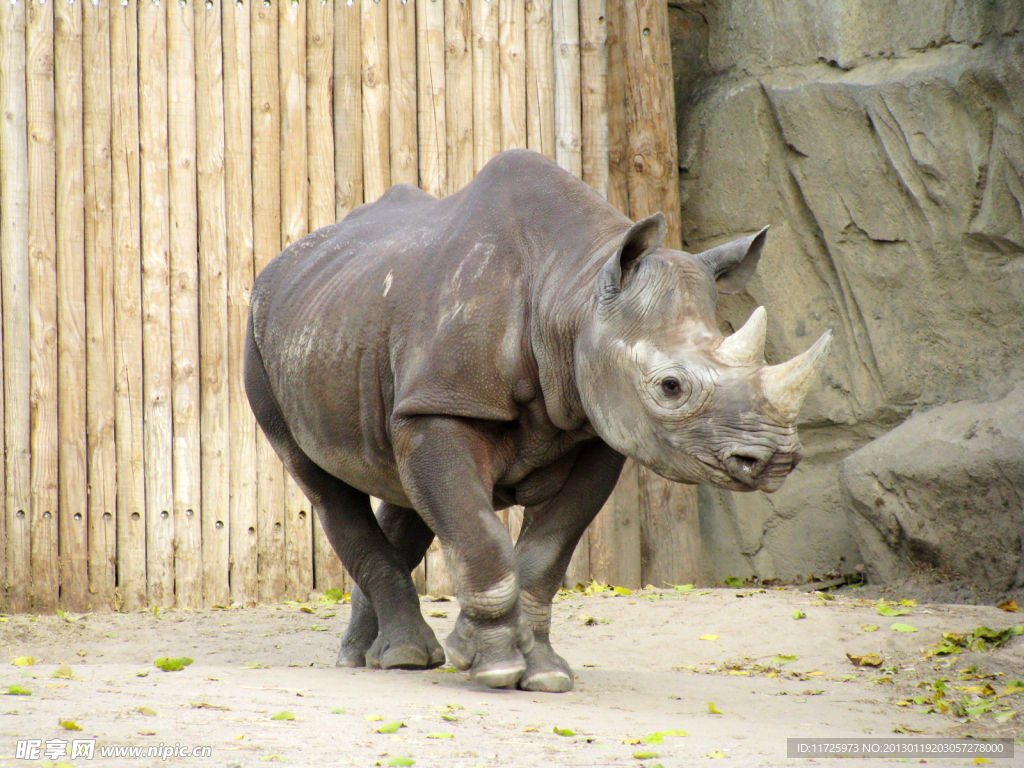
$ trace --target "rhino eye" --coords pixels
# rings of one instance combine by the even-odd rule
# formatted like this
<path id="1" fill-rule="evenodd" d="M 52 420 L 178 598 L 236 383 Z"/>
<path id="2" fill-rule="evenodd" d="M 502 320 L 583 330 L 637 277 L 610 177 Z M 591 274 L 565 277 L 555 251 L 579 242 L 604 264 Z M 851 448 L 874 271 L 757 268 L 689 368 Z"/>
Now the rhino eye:
<path id="1" fill-rule="evenodd" d="M 664 392 L 669 395 L 676 395 L 680 393 L 682 388 L 679 380 L 673 377 L 668 377 L 661 381 L 661 386 Z"/>

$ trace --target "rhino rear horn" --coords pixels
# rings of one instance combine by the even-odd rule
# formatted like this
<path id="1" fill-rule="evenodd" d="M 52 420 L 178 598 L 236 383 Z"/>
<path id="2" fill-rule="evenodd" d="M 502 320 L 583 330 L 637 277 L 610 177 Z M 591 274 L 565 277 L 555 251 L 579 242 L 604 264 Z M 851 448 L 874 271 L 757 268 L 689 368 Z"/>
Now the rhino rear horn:
<path id="1" fill-rule="evenodd" d="M 782 364 L 763 368 L 761 373 L 763 394 L 768 402 L 788 421 L 794 421 L 816 375 L 823 369 L 828 357 L 834 332 L 828 330 L 805 352 Z"/>
<path id="2" fill-rule="evenodd" d="M 616 294 L 626 286 L 640 261 L 649 253 L 661 247 L 667 234 L 667 223 L 663 213 L 657 212 L 632 225 L 625 235 L 617 251 L 602 267 L 602 283 L 606 293 Z"/>
<path id="3" fill-rule="evenodd" d="M 717 356 L 724 363 L 737 366 L 758 364 L 763 362 L 764 348 L 767 328 L 766 311 L 763 307 L 759 306 L 751 315 L 743 326 L 730 336 L 724 339 L 718 349 Z"/>

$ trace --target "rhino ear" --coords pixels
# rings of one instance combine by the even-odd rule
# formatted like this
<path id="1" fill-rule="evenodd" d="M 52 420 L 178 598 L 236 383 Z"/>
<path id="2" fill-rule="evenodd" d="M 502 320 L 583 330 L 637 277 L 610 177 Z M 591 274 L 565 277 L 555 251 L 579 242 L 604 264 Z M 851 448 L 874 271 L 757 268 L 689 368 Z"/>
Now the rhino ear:
<path id="1" fill-rule="evenodd" d="M 617 251 L 602 267 L 602 285 L 606 293 L 616 294 L 627 285 L 637 266 L 644 256 L 662 246 L 667 232 L 667 226 L 664 213 L 658 212 L 635 223 L 626 233 Z"/>
<path id="2" fill-rule="evenodd" d="M 716 279 L 719 293 L 734 294 L 743 290 L 756 268 L 767 236 L 767 226 L 756 234 L 721 245 L 696 255 L 697 259 L 708 267 Z"/>

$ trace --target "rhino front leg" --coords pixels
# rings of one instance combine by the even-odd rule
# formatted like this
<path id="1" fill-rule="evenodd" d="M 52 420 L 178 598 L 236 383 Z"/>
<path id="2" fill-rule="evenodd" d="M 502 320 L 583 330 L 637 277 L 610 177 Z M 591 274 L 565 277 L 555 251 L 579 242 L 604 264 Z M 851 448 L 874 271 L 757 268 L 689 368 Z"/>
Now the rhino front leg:
<path id="1" fill-rule="evenodd" d="M 377 521 L 390 542 L 402 557 L 410 573 L 418 566 L 434 538 L 434 534 L 415 511 L 383 501 L 377 511 Z M 379 623 L 372 604 L 357 584 L 352 590 L 352 610 L 351 617 L 340 647 L 337 665 L 349 667 L 381 667 L 381 659 L 373 652 L 372 647 L 379 634 Z M 432 668 L 444 664 L 444 653 L 437 640 L 431 637 L 427 667 Z"/>
<path id="2" fill-rule="evenodd" d="M 494 468 L 499 459 L 497 441 L 467 420 L 437 417 L 418 417 L 397 421 L 393 431 L 399 470 L 405 490 L 416 509 L 437 535 L 453 578 L 461 611 L 454 630 L 445 641 L 449 659 L 457 668 L 469 671 L 474 682 L 490 687 L 512 687 L 518 682 L 526 668 L 525 654 L 534 646 L 531 628 L 520 610 L 519 585 L 514 547 L 508 532 L 495 513 L 492 500 Z"/>
<path id="3" fill-rule="evenodd" d="M 551 603 L 562 582 L 573 553 L 582 535 L 611 493 L 620 474 L 625 459 L 602 442 L 581 447 L 566 482 L 556 496 L 545 504 L 526 508 L 522 529 L 516 548 L 521 588 L 520 597 L 522 610 L 533 630 L 535 645 L 527 657 L 527 669 L 517 685 L 524 690 L 555 692 L 570 691 L 573 686 L 573 673 L 567 662 L 553 650 L 550 639 Z"/>

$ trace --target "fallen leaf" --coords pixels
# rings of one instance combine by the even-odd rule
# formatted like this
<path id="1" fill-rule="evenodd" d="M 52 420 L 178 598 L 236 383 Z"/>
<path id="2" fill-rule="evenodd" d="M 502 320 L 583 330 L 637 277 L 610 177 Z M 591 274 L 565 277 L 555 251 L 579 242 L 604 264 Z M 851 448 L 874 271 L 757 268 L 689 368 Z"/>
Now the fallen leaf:
<path id="1" fill-rule="evenodd" d="M 173 658 L 167 657 L 161 657 L 155 660 L 154 665 L 162 670 L 166 672 L 179 671 L 192 664 L 194 659 L 186 657 Z"/>
<path id="2" fill-rule="evenodd" d="M 978 764 L 987 764 L 993 762 L 985 757 L 976 757 L 971 763 Z"/>
<path id="3" fill-rule="evenodd" d="M 442 719 L 446 721 L 453 722 L 458 722 L 459 718 L 456 716 L 449 714 L 442 714 Z"/>
<path id="4" fill-rule="evenodd" d="M 57 678 L 74 679 L 73 669 L 67 665 L 59 665 L 52 674 L 52 677 Z"/>
<path id="5" fill-rule="evenodd" d="M 230 711 L 230 708 L 225 706 L 211 704 L 207 702 L 190 702 L 190 708 L 217 710 L 226 711 Z"/>
<path id="6" fill-rule="evenodd" d="M 13 660 L 12 664 L 21 667 L 34 665 L 35 661 L 34 657 L 30 656 L 25 656 L 21 657 L 18 657 Z"/>
<path id="7" fill-rule="evenodd" d="M 683 585 L 671 585 L 676 592 L 685 593 L 691 592 L 694 588 L 694 584 L 685 584 Z"/>
<path id="8" fill-rule="evenodd" d="M 861 630 L 865 632 L 873 632 L 879 630 L 880 627 L 878 625 L 870 624 L 866 624 L 861 626 Z"/>
<path id="9" fill-rule="evenodd" d="M 31 695 L 31 692 L 24 688 L 20 686 L 16 685 L 10 685 L 7 690 L 6 695 L 21 695 L 26 696 Z"/>
<path id="10" fill-rule="evenodd" d="M 339 708 L 337 708 L 330 710 L 330 713 L 335 714 L 344 714 L 347 712 L 343 709 Z"/>
<path id="11" fill-rule="evenodd" d="M 576 735 L 575 732 L 570 729 L 554 727 L 553 730 L 554 733 L 560 736 L 567 737 Z"/>
<path id="12" fill-rule="evenodd" d="M 700 637 L 699 639 L 707 641 L 717 641 L 721 636 L 713 634 L 708 634 Z"/>
<path id="13" fill-rule="evenodd" d="M 633 757 L 637 759 L 647 759 L 656 758 L 659 756 L 658 753 L 652 752 L 634 752 Z"/>
<path id="14" fill-rule="evenodd" d="M 392 721 L 375 729 L 377 733 L 386 734 L 392 734 L 397 732 L 401 728 L 406 727 L 404 723 L 400 721 Z"/>
<path id="15" fill-rule="evenodd" d="M 387 765 L 393 768 L 406 768 L 415 765 L 415 760 L 405 757 L 393 757 L 388 759 Z"/>
<path id="16" fill-rule="evenodd" d="M 282 711 L 271 716 L 270 720 L 295 720 L 294 714 L 288 711 Z"/>
<path id="17" fill-rule="evenodd" d="M 720 715 L 725 714 L 717 708 L 713 702 L 708 702 L 708 710 L 710 714 Z"/>
<path id="18" fill-rule="evenodd" d="M 909 607 L 896 607 L 884 599 L 877 602 L 877 612 L 881 615 L 889 617 L 901 616 L 910 613 Z"/>
<path id="19" fill-rule="evenodd" d="M 431 733 L 426 736 L 426 738 L 431 739 L 454 739 L 454 735 L 449 733 L 438 732 L 434 733 Z"/>
<path id="20" fill-rule="evenodd" d="M 314 610 L 308 606 L 302 605 L 304 606 L 300 606 L 300 611 L 306 613 L 315 615 L 315 610 Z"/>
<path id="21" fill-rule="evenodd" d="M 151 708 L 144 706 L 140 706 L 135 710 L 140 714 L 147 716 L 155 716 L 159 713 Z"/>
<path id="22" fill-rule="evenodd" d="M 714 759 L 719 758 L 726 758 L 727 754 L 720 750 L 714 750 L 706 755 L 705 757 Z"/>
<path id="23" fill-rule="evenodd" d="M 73 720 L 62 720 L 58 722 L 62 728 L 66 730 L 79 731 L 83 729 Z"/>
<path id="24" fill-rule="evenodd" d="M 372 714 L 374 715 L 369 715 L 364 718 L 368 721 L 384 721 L 384 716 L 377 714 Z"/>
<path id="25" fill-rule="evenodd" d="M 444 611 L 435 610 L 433 611 L 429 611 L 428 615 L 435 618 L 448 618 L 448 613 Z"/>
<path id="26" fill-rule="evenodd" d="M 664 736 L 661 732 L 656 732 L 643 737 L 640 741 L 645 744 L 652 745 L 662 744 Z"/>
<path id="27" fill-rule="evenodd" d="M 904 633 L 917 632 L 918 630 L 917 628 L 911 625 L 903 623 L 895 623 L 890 626 L 891 630 Z"/>
<path id="28" fill-rule="evenodd" d="M 325 589 L 318 602 L 328 604 L 336 604 L 345 600 L 345 595 L 340 589 L 334 588 Z"/>
<path id="29" fill-rule="evenodd" d="M 730 576 L 725 579 L 724 582 L 725 586 L 736 588 L 742 588 L 745 584 L 744 580 L 738 577 Z"/>
<path id="30" fill-rule="evenodd" d="M 806 613 L 802 610 L 798 609 L 793 612 L 793 619 L 797 620 L 806 618 Z"/>
<path id="31" fill-rule="evenodd" d="M 612 586 L 612 591 L 615 595 L 620 596 L 628 596 L 633 594 L 632 590 L 621 586 Z"/>
<path id="32" fill-rule="evenodd" d="M 772 666 L 781 666 L 795 661 L 798 657 L 795 655 L 776 655 L 770 660 L 769 664 Z"/>
<path id="33" fill-rule="evenodd" d="M 622 743 L 626 745 L 638 745 L 641 743 L 640 739 L 622 739 Z"/>
<path id="34" fill-rule="evenodd" d="M 847 657 L 855 666 L 874 667 L 882 666 L 883 658 L 879 655 L 875 653 L 871 653 L 863 655 L 854 655 L 847 653 Z"/>
<path id="35" fill-rule="evenodd" d="M 1021 610 L 1015 600 L 1011 599 L 1010 600 L 1006 600 L 998 604 L 997 607 L 1002 610 L 1010 612 L 1016 612 Z"/>

